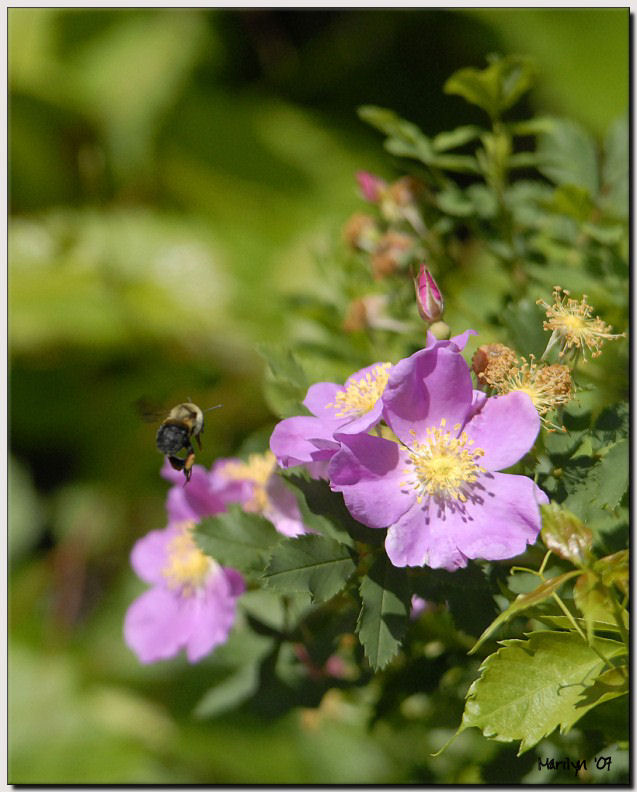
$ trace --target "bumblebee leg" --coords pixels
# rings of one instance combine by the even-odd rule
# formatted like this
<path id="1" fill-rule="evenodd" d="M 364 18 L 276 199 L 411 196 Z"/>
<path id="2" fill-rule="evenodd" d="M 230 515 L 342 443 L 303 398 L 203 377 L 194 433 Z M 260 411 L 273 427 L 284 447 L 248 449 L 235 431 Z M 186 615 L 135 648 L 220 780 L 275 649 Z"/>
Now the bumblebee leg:
<path id="1" fill-rule="evenodd" d="M 195 435 L 195 437 L 197 441 L 199 449 L 200 450 L 202 449 L 201 436 L 202 431 L 203 433 L 203 428 L 201 432 L 199 434 Z"/>
<path id="2" fill-rule="evenodd" d="M 185 461 L 187 461 L 172 455 L 167 457 L 168 460 L 173 469 L 180 471 L 184 469 Z"/>
<path id="3" fill-rule="evenodd" d="M 195 460 L 195 454 L 192 448 L 183 462 L 183 469 L 186 480 L 184 483 L 184 486 L 189 482 L 192 474 L 192 468 L 194 464 Z"/>

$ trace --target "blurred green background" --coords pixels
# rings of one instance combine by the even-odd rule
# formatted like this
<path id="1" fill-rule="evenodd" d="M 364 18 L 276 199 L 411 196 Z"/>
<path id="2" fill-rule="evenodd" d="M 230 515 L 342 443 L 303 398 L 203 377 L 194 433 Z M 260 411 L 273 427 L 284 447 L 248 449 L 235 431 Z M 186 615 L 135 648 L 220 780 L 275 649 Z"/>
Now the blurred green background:
<path id="1" fill-rule="evenodd" d="M 9 8 L 9 345 L 10 783 L 393 783 L 426 781 L 422 736 L 368 728 L 359 716 L 312 721 L 293 708 L 274 720 L 245 711 L 201 721 L 190 713 L 211 679 L 208 662 L 191 669 L 183 659 L 142 669 L 122 641 L 122 621 L 127 605 L 144 588 L 128 567 L 128 554 L 136 538 L 164 524 L 165 482 L 157 475 L 162 460 L 154 449 L 154 428 L 139 421 L 131 405 L 141 396 L 169 406 L 190 397 L 203 406 L 224 403 L 209 419 L 201 462 L 235 453 L 252 433 L 275 422 L 261 395 L 262 363 L 254 348 L 261 341 L 294 342 L 295 324 L 281 307 L 280 293 L 312 284 L 314 259 L 332 254 L 345 219 L 360 206 L 354 175 L 360 168 L 393 176 L 377 134 L 357 119 L 356 108 L 364 103 L 389 107 L 431 133 L 483 119 L 459 98 L 442 94 L 442 83 L 458 67 L 483 66 L 488 52 L 528 54 L 537 60 L 539 82 L 527 101 L 527 110 L 576 118 L 599 138 L 628 105 L 628 9 L 289 10 Z M 440 776 L 448 783 L 470 780 L 470 772 L 452 751 L 440 759 Z"/>

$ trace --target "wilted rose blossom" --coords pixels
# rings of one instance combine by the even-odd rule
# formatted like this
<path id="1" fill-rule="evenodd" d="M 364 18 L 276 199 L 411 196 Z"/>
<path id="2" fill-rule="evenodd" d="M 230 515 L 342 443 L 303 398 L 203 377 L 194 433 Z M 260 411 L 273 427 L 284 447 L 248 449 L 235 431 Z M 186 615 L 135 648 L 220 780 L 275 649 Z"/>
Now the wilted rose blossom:
<path id="1" fill-rule="evenodd" d="M 342 492 L 348 509 L 357 520 L 373 528 L 387 529 L 385 548 L 394 566 L 427 566 L 452 570 L 466 566 L 469 559 L 499 560 L 516 556 L 535 541 L 541 526 L 539 506 L 549 500 L 529 477 L 497 472 L 516 463 L 533 445 L 541 423 L 530 397 L 520 391 L 493 399 L 473 390 L 469 369 L 454 339 L 435 343 L 393 366 L 383 397 L 385 419 L 400 442 L 364 434 L 335 434 L 342 447 L 330 461 L 328 472 L 332 489 Z"/>

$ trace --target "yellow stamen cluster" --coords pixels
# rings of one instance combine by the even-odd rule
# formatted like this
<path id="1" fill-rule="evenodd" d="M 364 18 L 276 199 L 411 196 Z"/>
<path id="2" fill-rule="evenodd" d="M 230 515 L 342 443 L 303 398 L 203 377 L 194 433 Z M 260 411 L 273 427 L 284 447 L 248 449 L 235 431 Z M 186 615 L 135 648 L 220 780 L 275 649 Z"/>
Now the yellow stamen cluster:
<path id="1" fill-rule="evenodd" d="M 276 459 L 272 451 L 267 451 L 262 454 L 255 453 L 249 455 L 247 462 L 228 462 L 223 469 L 223 473 L 226 478 L 233 480 L 247 480 L 254 484 L 251 498 L 243 504 L 244 511 L 263 513 L 269 504 L 266 488 L 266 483 L 276 467 Z"/>
<path id="2" fill-rule="evenodd" d="M 179 525 L 179 533 L 170 540 L 167 547 L 167 563 L 161 572 L 169 588 L 180 591 L 182 596 L 191 596 L 202 587 L 215 564 L 214 560 L 202 552 L 196 545 L 192 536 L 193 521 L 185 521 Z"/>
<path id="3" fill-rule="evenodd" d="M 370 410 L 380 398 L 384 390 L 388 380 L 392 363 L 386 362 L 375 367 L 363 377 L 358 380 L 351 381 L 344 390 L 337 392 L 334 402 L 327 404 L 325 408 L 334 408 L 339 410 L 335 413 L 337 418 L 362 416 Z"/>
<path id="4" fill-rule="evenodd" d="M 503 368 L 487 372 L 486 381 L 498 395 L 519 391 L 526 393 L 530 396 L 540 416 L 569 402 L 573 393 L 573 387 L 570 370 L 567 366 L 560 364 L 547 365 L 535 363 L 534 356 L 530 354 L 530 362 L 521 356 L 521 365 L 516 358 L 513 365 L 505 369 Z"/>
<path id="5" fill-rule="evenodd" d="M 582 295 L 582 300 L 576 300 L 570 297 L 570 292 L 555 285 L 553 292 L 554 305 L 550 305 L 545 301 L 541 299 L 536 302 L 546 310 L 547 321 L 543 323 L 544 329 L 553 331 L 548 348 L 558 341 L 560 345 L 560 357 L 564 356 L 571 349 L 575 355 L 581 351 L 583 360 L 586 360 L 585 353 L 585 348 L 590 349 L 593 359 L 601 354 L 601 348 L 604 341 L 624 337 L 626 333 L 618 334 L 611 334 L 612 327 L 608 325 L 598 316 L 593 319 L 593 307 L 587 303 L 587 295 Z"/>
<path id="6" fill-rule="evenodd" d="M 427 429 L 427 439 L 422 443 L 414 440 L 413 445 L 408 449 L 410 466 L 404 472 L 411 474 L 411 479 L 400 484 L 401 487 L 411 486 L 417 493 L 417 499 L 419 504 L 426 495 L 446 499 L 452 498 L 464 502 L 468 499 L 466 491 L 486 470 L 477 461 L 486 453 L 480 448 L 471 449 L 474 440 L 469 440 L 466 431 L 457 437 L 461 424 L 456 424 L 453 428 L 453 432 L 446 429 L 446 420 L 442 418 L 440 428 L 431 427 Z M 410 433 L 415 436 L 413 429 Z"/>

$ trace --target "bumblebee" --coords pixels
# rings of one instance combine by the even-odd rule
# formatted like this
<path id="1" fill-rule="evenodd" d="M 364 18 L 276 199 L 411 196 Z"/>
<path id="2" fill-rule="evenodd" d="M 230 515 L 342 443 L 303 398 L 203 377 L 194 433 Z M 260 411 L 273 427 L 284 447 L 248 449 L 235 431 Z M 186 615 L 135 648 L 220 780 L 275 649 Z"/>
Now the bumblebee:
<path id="1" fill-rule="evenodd" d="M 192 443 L 192 436 L 196 439 L 199 449 L 202 449 L 201 438 L 204 428 L 204 413 L 221 406 L 217 405 L 204 411 L 192 402 L 180 403 L 173 408 L 158 429 L 156 437 L 157 449 L 166 456 L 173 469 L 183 472 L 186 480 L 184 485 L 190 481 L 195 455 Z M 183 449 L 186 453 L 185 457 L 177 456 Z"/>

